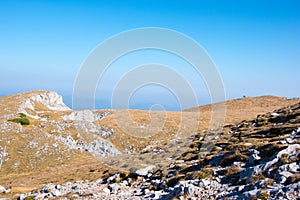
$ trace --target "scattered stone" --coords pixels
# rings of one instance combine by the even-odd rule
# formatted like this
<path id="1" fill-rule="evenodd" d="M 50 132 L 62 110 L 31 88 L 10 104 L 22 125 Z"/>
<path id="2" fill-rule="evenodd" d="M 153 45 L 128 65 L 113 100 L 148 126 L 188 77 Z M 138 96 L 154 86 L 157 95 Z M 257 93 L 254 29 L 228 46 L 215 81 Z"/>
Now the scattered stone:
<path id="1" fill-rule="evenodd" d="M 273 112 L 275 113 L 271 113 L 271 115 L 277 117 L 275 116 L 280 116 L 280 114 Z"/>
<path id="2" fill-rule="evenodd" d="M 111 192 L 115 194 L 117 194 L 120 187 L 121 186 L 117 183 L 113 183 L 115 184 L 111 184 L 108 186 L 108 190 L 109 188 Z"/>
<path id="3" fill-rule="evenodd" d="M 105 194 L 110 194 L 110 188 L 109 190 L 106 186 L 103 190 L 103 192 L 107 193 Z"/>
<path id="4" fill-rule="evenodd" d="M 10 191 L 10 189 L 6 189 L 6 188 L 0 185 L 0 193 L 9 193 Z"/>
<path id="5" fill-rule="evenodd" d="M 284 172 L 280 172 L 278 177 L 276 181 L 277 182 L 281 184 L 284 184 L 289 177 L 293 175 L 293 174 L 287 171 L 282 171 Z"/>
<path id="6" fill-rule="evenodd" d="M 55 197 L 62 195 L 61 194 L 60 190 L 59 189 L 55 189 L 51 191 L 51 194 Z"/>
<path id="7" fill-rule="evenodd" d="M 135 173 L 140 176 L 146 176 L 150 170 L 154 169 L 156 167 L 152 165 L 151 165 L 149 166 L 148 166 L 144 168 L 137 170 Z"/>
<path id="8" fill-rule="evenodd" d="M 287 171 L 293 173 L 299 173 L 300 166 L 295 162 L 293 163 L 292 163 L 280 166 L 278 169 L 278 172 L 282 172 Z"/>
<path id="9" fill-rule="evenodd" d="M 259 156 L 258 155 L 260 152 L 254 149 L 251 149 L 247 151 L 252 155 L 249 157 L 249 163 L 250 165 L 254 165 L 256 161 L 260 160 L 262 158 Z"/>
<path id="10" fill-rule="evenodd" d="M 118 178 L 120 177 L 120 174 L 116 174 L 112 176 L 108 178 L 107 179 L 108 184 L 109 183 L 113 182 Z"/>
<path id="11" fill-rule="evenodd" d="M 94 111 L 88 110 L 84 110 L 80 111 L 74 111 L 69 115 L 63 116 L 63 119 L 66 120 L 79 121 L 92 122 L 100 120 L 105 117 L 112 113 L 108 112 L 102 113 L 101 114 L 97 113 L 92 112 Z"/>
<path id="12" fill-rule="evenodd" d="M 50 183 L 46 185 L 41 189 L 42 194 L 43 193 L 49 193 L 53 190 L 55 189 L 55 185 L 51 183 Z"/>
<path id="13" fill-rule="evenodd" d="M 260 194 L 261 190 L 256 189 L 254 190 L 248 191 L 243 193 L 243 197 L 247 199 L 251 199 L 252 197 L 256 197 Z"/>

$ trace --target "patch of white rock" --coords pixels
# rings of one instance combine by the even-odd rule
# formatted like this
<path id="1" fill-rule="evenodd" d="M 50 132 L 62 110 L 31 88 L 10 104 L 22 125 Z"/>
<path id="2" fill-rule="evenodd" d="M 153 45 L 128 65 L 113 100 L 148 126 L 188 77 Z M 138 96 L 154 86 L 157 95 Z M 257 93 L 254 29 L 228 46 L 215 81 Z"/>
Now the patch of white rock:
<path id="1" fill-rule="evenodd" d="M 35 119 L 40 119 L 40 117 L 36 115 L 33 115 L 27 112 L 26 109 L 30 109 L 34 111 L 35 109 L 35 103 L 39 103 L 43 105 L 50 110 L 61 111 L 65 111 L 72 110 L 67 106 L 63 103 L 63 101 L 62 96 L 53 91 L 43 91 L 37 94 L 32 94 L 30 97 L 30 98 L 25 99 L 23 103 L 19 106 L 19 112 L 23 113 Z"/>

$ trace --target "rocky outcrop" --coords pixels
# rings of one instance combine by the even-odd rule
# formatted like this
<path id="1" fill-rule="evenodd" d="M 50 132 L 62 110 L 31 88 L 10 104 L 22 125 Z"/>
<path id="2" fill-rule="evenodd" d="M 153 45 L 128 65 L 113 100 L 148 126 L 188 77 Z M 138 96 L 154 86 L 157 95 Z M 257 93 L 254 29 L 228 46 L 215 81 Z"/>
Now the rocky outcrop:
<path id="1" fill-rule="evenodd" d="M 71 110 L 70 108 L 63 103 L 62 96 L 53 91 L 35 91 L 31 92 L 25 93 L 21 96 L 24 100 L 20 103 L 18 110 L 18 112 L 23 113 L 32 118 L 37 119 L 41 119 L 39 118 L 38 113 L 46 110 L 59 111 L 66 111 Z"/>
<path id="2" fill-rule="evenodd" d="M 63 137 L 60 135 L 58 136 L 54 136 L 55 140 L 58 141 L 62 142 L 65 145 L 70 149 L 75 149 L 84 151 L 88 151 L 90 153 L 95 156 L 108 157 L 116 156 L 121 154 L 121 152 L 116 149 L 111 143 L 103 139 L 98 138 L 98 139 L 93 141 L 89 143 L 86 143 L 82 141 L 79 144 L 78 141 L 73 139 L 73 137 L 69 135 L 67 137 Z"/>
<path id="3" fill-rule="evenodd" d="M 55 110 L 59 111 L 72 110 L 63 103 L 62 96 L 53 91 L 44 91 L 46 92 L 42 92 L 36 95 L 31 96 L 30 100 L 34 102 L 36 102 L 41 104 L 45 106 L 50 110 Z"/>
<path id="4" fill-rule="evenodd" d="M 65 120 L 82 121 L 88 122 L 92 122 L 100 120 L 105 117 L 112 113 L 108 112 L 104 112 L 100 114 L 98 113 L 94 113 L 93 111 L 89 110 L 83 110 L 81 111 L 73 111 L 71 114 L 63 116 L 64 121 Z"/>
<path id="5" fill-rule="evenodd" d="M 27 99 L 21 104 L 19 109 L 22 110 L 26 109 L 27 108 L 34 110 L 35 108 L 35 104 L 37 103 L 41 104 L 50 110 L 55 110 L 60 111 L 71 110 L 70 108 L 63 103 L 62 96 L 53 91 L 40 91 L 38 92 L 33 92 L 33 93 L 29 95 L 29 98 L 25 98 Z"/>

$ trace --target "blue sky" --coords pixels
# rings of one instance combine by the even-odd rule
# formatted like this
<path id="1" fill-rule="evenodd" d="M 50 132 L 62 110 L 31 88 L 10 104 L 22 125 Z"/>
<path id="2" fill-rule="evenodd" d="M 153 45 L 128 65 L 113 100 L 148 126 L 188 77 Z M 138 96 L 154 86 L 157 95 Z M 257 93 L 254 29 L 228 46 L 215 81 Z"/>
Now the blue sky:
<path id="1" fill-rule="evenodd" d="M 1 83 L 0 94 L 4 95 L 31 90 L 39 89 L 54 90 L 64 95 L 70 106 L 70 99 L 76 77 L 82 63 L 96 46 L 111 36 L 130 29 L 146 27 L 160 27 L 176 30 L 192 38 L 204 47 L 215 63 L 222 77 L 228 99 L 246 96 L 273 95 L 291 97 L 300 97 L 298 78 L 300 73 L 300 1 L 245 1 L 217 1 L 167 0 L 95 1 L 91 0 L 81 1 L 4 1 L 0 0 L 0 72 Z M 185 64 L 168 55 L 160 55 L 156 52 L 147 52 L 124 59 L 124 63 L 115 64 L 114 71 L 106 75 L 113 80 L 115 74 L 122 72 L 122 66 L 130 65 L 130 59 L 138 59 L 142 61 L 144 57 L 156 59 L 172 66 L 190 78 L 191 84 L 195 90 L 200 104 L 209 103 L 209 96 L 202 81 L 197 80 L 188 66 L 181 70 L 179 64 Z M 131 108 L 142 108 L 147 109 L 151 103 L 161 103 L 168 109 L 178 110 L 178 105 L 176 101 L 168 91 L 158 88 L 145 87 L 134 95 L 131 101 Z M 113 82 L 103 88 L 99 86 L 96 105 L 100 108 L 108 106 Z"/>

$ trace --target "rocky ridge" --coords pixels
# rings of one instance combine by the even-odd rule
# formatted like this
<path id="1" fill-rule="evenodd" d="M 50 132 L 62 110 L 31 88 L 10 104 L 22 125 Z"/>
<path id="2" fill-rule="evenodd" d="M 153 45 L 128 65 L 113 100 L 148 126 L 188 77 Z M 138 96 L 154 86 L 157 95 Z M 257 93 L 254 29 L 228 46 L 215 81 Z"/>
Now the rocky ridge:
<path id="1" fill-rule="evenodd" d="M 203 144 L 203 138 L 208 134 L 209 130 L 203 131 L 195 136 L 188 150 L 166 168 L 158 169 L 147 168 L 146 172 L 140 173 L 138 171 L 128 172 L 121 171 L 109 177 L 92 181 L 78 181 L 74 183 L 69 182 L 59 185 L 49 183 L 39 190 L 15 196 L 21 199 L 31 197 L 36 199 L 51 198 L 67 199 L 71 198 L 80 199 L 182 199 L 188 198 L 193 199 L 298 199 L 300 193 L 300 103 L 292 105 L 263 115 L 258 115 L 255 119 L 225 126 L 211 152 L 206 153 L 206 157 L 202 159 L 200 149 Z"/>
<path id="2" fill-rule="evenodd" d="M 18 174 L 32 174 L 52 167 L 56 167 L 60 168 L 64 166 L 66 168 L 73 163 L 82 160 L 96 160 L 95 157 L 107 157 L 119 155 L 122 153 L 108 140 L 116 131 L 98 123 L 112 113 L 108 111 L 73 111 L 64 104 L 61 96 L 54 92 L 50 91 L 34 91 L 0 98 L 0 182 L 10 183 L 13 185 L 21 183 L 13 183 L 18 181 Z M 24 125 L 8 121 L 11 119 L 18 118 L 24 116 L 30 121 L 30 125 Z M 4 191 L 2 187 L 1 191 Z M 0 197 L 2 196 L 0 191 Z"/>

